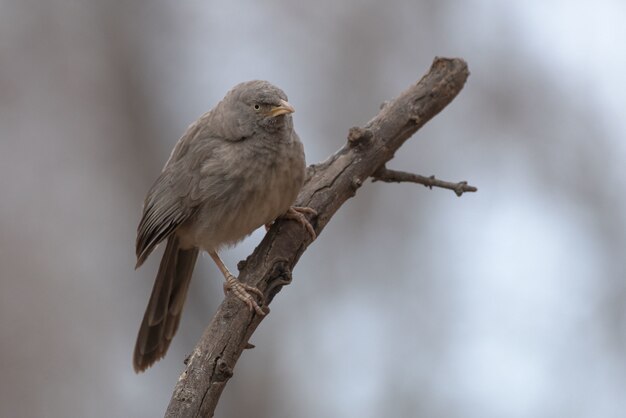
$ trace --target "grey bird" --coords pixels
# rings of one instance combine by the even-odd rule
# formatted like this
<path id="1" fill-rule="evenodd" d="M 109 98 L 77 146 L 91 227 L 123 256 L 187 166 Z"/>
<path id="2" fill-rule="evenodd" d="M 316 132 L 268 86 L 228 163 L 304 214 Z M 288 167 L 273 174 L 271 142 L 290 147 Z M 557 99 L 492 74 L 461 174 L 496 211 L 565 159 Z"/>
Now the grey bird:
<path id="1" fill-rule="evenodd" d="M 291 114 L 294 110 L 283 91 L 268 82 L 255 80 L 238 84 L 228 92 L 222 101 L 192 124 L 176 144 L 162 171 L 145 198 L 142 217 L 137 230 L 136 250 L 138 269 L 160 242 L 167 241 L 150 299 L 139 330 L 133 358 L 135 372 L 143 371 L 164 356 L 178 327 L 189 284 L 199 251 L 207 251 L 225 277 L 224 292 L 230 291 L 258 315 L 265 315 L 254 295 L 263 302 L 263 294 L 258 289 L 241 282 L 230 273 L 218 255 L 218 250 L 237 243 L 261 226 L 271 224 L 279 215 L 302 222 L 314 240 L 315 232 L 303 214 L 315 212 L 307 208 L 291 208 L 305 179 L 305 158 L 302 144 L 294 130 Z"/>

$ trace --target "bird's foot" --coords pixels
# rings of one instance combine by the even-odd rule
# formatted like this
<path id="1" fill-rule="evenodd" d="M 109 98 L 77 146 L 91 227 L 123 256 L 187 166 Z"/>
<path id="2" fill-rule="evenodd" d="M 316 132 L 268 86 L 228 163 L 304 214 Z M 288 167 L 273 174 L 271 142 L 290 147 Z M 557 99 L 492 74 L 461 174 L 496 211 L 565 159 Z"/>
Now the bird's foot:
<path id="1" fill-rule="evenodd" d="M 245 303 L 251 311 L 254 311 L 261 316 L 264 316 L 266 313 L 255 300 L 252 294 L 257 295 L 262 302 L 264 299 L 263 293 L 256 287 L 240 282 L 236 277 L 231 274 L 228 274 L 224 283 L 224 293 L 231 291 L 233 295 Z"/>
<path id="2" fill-rule="evenodd" d="M 308 207 L 304 207 L 294 206 L 289 208 L 287 212 L 281 216 L 281 218 L 294 220 L 300 223 L 307 231 L 310 235 L 313 241 L 317 237 L 315 231 L 311 224 L 306 217 L 307 213 L 309 215 L 317 216 L 317 211 Z"/>

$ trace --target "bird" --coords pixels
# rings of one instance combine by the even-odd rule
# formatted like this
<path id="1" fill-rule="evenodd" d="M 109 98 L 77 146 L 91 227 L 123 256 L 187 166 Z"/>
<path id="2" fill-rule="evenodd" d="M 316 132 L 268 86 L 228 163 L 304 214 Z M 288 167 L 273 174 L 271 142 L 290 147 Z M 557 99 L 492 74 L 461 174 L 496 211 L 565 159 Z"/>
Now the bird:
<path id="1" fill-rule="evenodd" d="M 266 315 L 256 297 L 263 303 L 263 293 L 257 288 L 241 282 L 230 272 L 217 253 L 224 248 L 235 245 L 264 224 L 267 228 L 279 217 L 295 220 L 302 224 L 315 240 L 315 232 L 305 215 L 316 214 L 311 208 L 292 206 L 304 182 L 306 166 L 303 146 L 293 127 L 292 113 L 294 109 L 281 89 L 266 81 L 252 80 L 235 85 L 222 100 L 190 126 L 175 145 L 167 162 L 146 196 L 136 238 L 137 270 L 159 244 L 166 240 L 165 248 L 147 307 L 138 334 L 133 355 L 133 366 L 136 373 L 144 371 L 165 355 L 178 328 L 191 278 L 199 252 L 206 250 L 225 278 L 224 291 L 231 293 L 257 315 Z"/>

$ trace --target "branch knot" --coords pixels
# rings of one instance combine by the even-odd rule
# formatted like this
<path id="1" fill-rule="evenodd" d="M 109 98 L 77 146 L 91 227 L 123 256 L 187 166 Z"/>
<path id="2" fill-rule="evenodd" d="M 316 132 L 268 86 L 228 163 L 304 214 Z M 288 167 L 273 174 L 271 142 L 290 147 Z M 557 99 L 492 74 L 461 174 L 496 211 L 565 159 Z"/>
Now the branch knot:
<path id="1" fill-rule="evenodd" d="M 372 132 L 368 129 L 363 128 L 359 127 L 353 127 L 349 129 L 348 138 L 348 144 L 352 147 L 365 144 L 371 140 L 373 136 Z"/>
<path id="2" fill-rule="evenodd" d="M 226 361 L 222 358 L 218 358 L 216 364 L 215 375 L 215 382 L 223 382 L 229 380 L 233 375 L 233 370 Z"/>

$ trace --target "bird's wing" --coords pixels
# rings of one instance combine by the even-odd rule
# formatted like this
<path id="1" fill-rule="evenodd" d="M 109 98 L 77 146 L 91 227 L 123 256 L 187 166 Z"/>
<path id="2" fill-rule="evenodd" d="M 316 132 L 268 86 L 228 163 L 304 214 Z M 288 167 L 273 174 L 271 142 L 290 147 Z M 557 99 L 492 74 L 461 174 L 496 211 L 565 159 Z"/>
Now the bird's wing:
<path id="1" fill-rule="evenodd" d="M 192 183 L 193 179 L 190 175 L 182 175 L 166 168 L 152 187 L 145 200 L 142 218 L 138 226 L 136 244 L 137 268 L 141 265 L 158 244 L 166 238 L 195 213 L 195 207 L 185 198 L 191 194 Z"/>
<path id="2" fill-rule="evenodd" d="M 184 222 L 193 216 L 198 206 L 197 196 L 198 178 L 198 170 L 202 160 L 195 157 L 193 148 L 203 141 L 198 138 L 198 125 L 194 123 L 176 145 L 162 172 L 148 193 L 144 203 L 142 218 L 137 229 L 136 249 L 137 263 L 136 267 L 139 267 L 156 247 L 161 242 L 171 234 Z M 204 158 L 210 157 L 210 151 L 204 150 Z"/>

